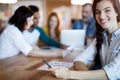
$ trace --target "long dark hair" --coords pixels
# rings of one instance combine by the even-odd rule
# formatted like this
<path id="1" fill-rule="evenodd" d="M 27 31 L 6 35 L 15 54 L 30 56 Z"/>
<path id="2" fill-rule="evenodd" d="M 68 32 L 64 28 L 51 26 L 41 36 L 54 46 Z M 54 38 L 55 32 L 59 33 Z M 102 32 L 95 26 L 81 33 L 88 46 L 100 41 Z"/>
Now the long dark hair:
<path id="1" fill-rule="evenodd" d="M 48 35 L 51 36 L 50 31 L 51 26 L 50 25 L 50 20 L 52 16 L 55 16 L 57 19 L 58 23 L 55 29 L 56 38 L 60 38 L 59 37 L 59 31 L 60 21 L 58 16 L 57 13 L 53 12 L 49 15 L 47 23 L 48 31 Z M 60 39 L 58 39 L 58 40 L 59 40 Z"/>
<path id="2" fill-rule="evenodd" d="M 9 24 L 13 24 L 21 31 L 23 31 L 25 26 L 25 22 L 27 25 L 27 18 L 32 16 L 33 14 L 28 7 L 24 6 L 20 6 L 15 12 L 11 18 L 9 20 Z"/>
<path id="3" fill-rule="evenodd" d="M 96 31 L 97 45 L 96 43 L 97 51 L 97 55 L 96 53 L 95 58 L 94 62 L 95 60 L 95 65 L 100 65 L 101 63 L 100 56 L 100 52 L 101 46 L 103 42 L 103 34 L 102 34 L 104 30 L 96 21 Z M 112 2 L 110 3 L 112 3 L 114 8 L 116 12 L 117 14 L 118 12 L 117 20 L 119 23 L 120 19 L 120 5 L 119 0 L 108 0 Z M 101 1 L 103 0 L 94 0 L 93 5 L 93 16 L 95 17 L 96 14 L 95 13 L 96 9 L 96 5 Z"/>

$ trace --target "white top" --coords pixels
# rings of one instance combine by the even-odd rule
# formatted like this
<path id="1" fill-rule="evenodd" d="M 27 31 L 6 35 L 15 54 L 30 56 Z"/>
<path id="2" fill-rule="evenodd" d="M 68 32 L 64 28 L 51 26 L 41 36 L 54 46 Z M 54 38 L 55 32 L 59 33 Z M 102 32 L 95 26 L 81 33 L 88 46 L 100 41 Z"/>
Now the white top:
<path id="1" fill-rule="evenodd" d="M 105 71 L 107 75 L 109 80 L 115 80 L 120 79 L 120 29 L 118 29 L 118 30 L 113 33 L 112 32 L 112 36 L 111 41 L 109 46 L 108 41 L 108 37 L 106 33 L 104 33 L 104 37 L 102 47 L 100 54 L 100 57 L 103 68 Z M 96 40 L 94 40 L 90 45 L 81 55 L 77 57 L 74 61 L 81 61 L 85 63 L 86 65 L 93 61 L 94 60 L 95 52 L 96 54 L 96 49 L 95 44 L 96 46 Z"/>
<path id="2" fill-rule="evenodd" d="M 21 52 L 27 56 L 30 51 L 32 50 L 32 46 L 31 46 L 25 41 L 21 32 L 18 28 L 13 25 L 8 25 L 1 35 L 0 38 L 0 59 L 3 59 L 17 55 Z"/>
<path id="3" fill-rule="evenodd" d="M 96 49 L 95 44 L 96 46 L 96 39 L 94 39 L 92 43 L 87 47 L 88 48 L 84 50 L 84 52 L 77 57 L 76 57 L 74 61 L 80 61 L 84 62 L 85 66 L 86 65 L 92 62 L 94 58 Z"/>
<path id="4" fill-rule="evenodd" d="M 33 29 L 33 31 L 31 32 L 27 30 L 24 30 L 23 32 L 23 36 L 26 41 L 30 44 L 33 45 L 37 44 L 37 42 L 39 39 L 40 33 L 37 29 Z"/>

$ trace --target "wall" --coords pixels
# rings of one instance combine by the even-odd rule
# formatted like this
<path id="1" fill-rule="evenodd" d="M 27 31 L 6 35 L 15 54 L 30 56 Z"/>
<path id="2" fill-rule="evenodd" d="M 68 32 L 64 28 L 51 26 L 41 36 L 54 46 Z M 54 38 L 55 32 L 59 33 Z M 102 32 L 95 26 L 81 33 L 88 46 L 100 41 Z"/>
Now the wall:
<path id="1" fill-rule="evenodd" d="M 7 21 L 9 18 L 11 14 L 10 11 L 10 6 L 8 4 L 4 4 L 0 3 L 0 19 L 4 21 Z"/>
<path id="2" fill-rule="evenodd" d="M 46 13 L 47 17 L 49 13 L 55 8 L 62 6 L 69 6 L 70 8 L 71 5 L 70 0 L 46 0 L 46 11 L 47 15 Z"/>
<path id="3" fill-rule="evenodd" d="M 57 8 L 61 6 L 66 6 L 71 8 L 71 18 L 74 19 L 80 19 L 81 17 L 81 11 L 82 7 L 79 5 L 71 5 L 71 0 L 46 0 L 46 14 L 48 18 L 49 13 L 55 8 Z"/>

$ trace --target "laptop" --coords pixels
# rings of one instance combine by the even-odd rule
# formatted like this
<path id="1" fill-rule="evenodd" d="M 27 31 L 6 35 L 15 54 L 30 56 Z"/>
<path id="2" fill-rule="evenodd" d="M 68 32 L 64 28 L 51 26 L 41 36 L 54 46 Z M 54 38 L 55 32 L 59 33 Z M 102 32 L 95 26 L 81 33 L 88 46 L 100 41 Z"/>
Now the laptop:
<path id="1" fill-rule="evenodd" d="M 74 46 L 72 47 L 76 48 L 74 47 L 84 49 L 85 45 L 84 47 L 85 37 L 85 30 L 79 29 L 80 30 L 76 29 L 78 30 L 71 29 L 67 29 L 69 30 L 61 30 L 60 38 L 60 42 L 63 44 L 67 45 L 68 46 Z"/>

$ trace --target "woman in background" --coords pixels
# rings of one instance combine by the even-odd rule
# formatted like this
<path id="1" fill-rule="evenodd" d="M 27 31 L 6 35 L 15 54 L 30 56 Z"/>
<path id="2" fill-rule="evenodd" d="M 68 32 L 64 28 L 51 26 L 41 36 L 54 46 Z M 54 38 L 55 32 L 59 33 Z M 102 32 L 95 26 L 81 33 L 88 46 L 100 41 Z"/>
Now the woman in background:
<path id="1" fill-rule="evenodd" d="M 120 24 L 119 26 L 120 18 L 120 5 L 119 0 L 94 0 L 93 5 L 93 14 L 95 18 L 96 22 L 97 31 L 96 35 L 97 39 L 93 41 L 93 43 L 79 56 L 75 59 L 75 63 L 74 64 L 75 68 L 79 69 L 80 70 L 85 69 L 85 71 L 73 71 L 69 70 L 66 68 L 53 68 L 51 69 L 55 75 L 59 78 L 72 79 L 89 80 L 119 80 L 120 78 Z M 95 63 L 95 65 L 93 66 L 102 66 L 101 68 L 99 67 L 99 69 L 95 67 L 94 68 L 94 70 L 89 71 L 86 66 L 88 64 L 92 62 L 93 60 Z M 94 57 L 95 55 L 95 59 Z M 96 70 L 97 69 L 99 70 Z"/>
<path id="2" fill-rule="evenodd" d="M 18 8 L 10 19 L 9 21 L 9 25 L 5 28 L 0 37 L 0 59 L 3 59 L 17 55 L 21 52 L 25 55 L 27 56 L 40 57 L 61 57 L 62 55 L 62 51 L 57 51 L 59 52 L 53 51 L 46 51 L 42 50 L 36 46 L 31 46 L 28 42 L 24 40 L 23 35 L 24 34 L 22 34 L 24 30 L 29 29 L 30 27 L 33 23 L 33 16 L 32 16 L 33 14 L 29 8 L 25 6 L 22 6 Z"/>
<path id="3" fill-rule="evenodd" d="M 60 35 L 60 21 L 58 16 L 57 13 L 53 12 L 49 15 L 47 23 L 48 35 L 52 38 L 57 41 L 60 41 L 60 37 L 59 39 Z"/>

